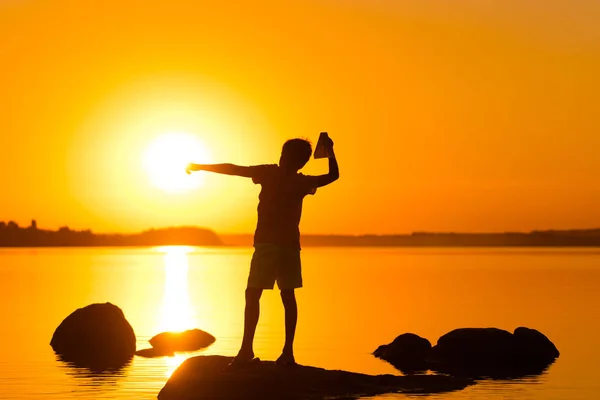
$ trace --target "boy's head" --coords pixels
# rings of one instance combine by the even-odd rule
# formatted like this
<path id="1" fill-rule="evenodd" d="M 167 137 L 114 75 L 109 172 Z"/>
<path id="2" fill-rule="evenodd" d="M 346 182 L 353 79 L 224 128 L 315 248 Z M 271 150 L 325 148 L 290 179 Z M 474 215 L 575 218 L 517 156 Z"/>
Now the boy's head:
<path id="1" fill-rule="evenodd" d="M 297 138 L 299 139 L 292 139 L 285 142 L 282 149 L 279 165 L 284 168 L 297 171 L 304 167 L 309 160 L 312 154 L 312 144 L 307 140 Z"/>

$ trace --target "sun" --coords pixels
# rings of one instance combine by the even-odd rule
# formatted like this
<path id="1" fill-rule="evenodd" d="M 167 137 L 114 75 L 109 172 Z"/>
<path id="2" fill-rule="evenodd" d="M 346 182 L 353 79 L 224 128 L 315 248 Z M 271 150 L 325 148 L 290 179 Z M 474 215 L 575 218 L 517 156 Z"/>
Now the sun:
<path id="1" fill-rule="evenodd" d="M 200 140 L 194 136 L 186 133 L 175 132 L 173 133 L 166 133 L 158 137 L 152 141 L 146 150 L 143 156 L 143 165 L 151 183 L 155 187 L 170 193 L 179 193 L 186 192 L 201 186 L 203 182 L 202 174 L 194 174 L 190 175 L 186 174 L 185 169 L 188 163 L 192 162 L 199 163 L 207 163 L 209 158 L 208 152 L 206 148 Z"/>

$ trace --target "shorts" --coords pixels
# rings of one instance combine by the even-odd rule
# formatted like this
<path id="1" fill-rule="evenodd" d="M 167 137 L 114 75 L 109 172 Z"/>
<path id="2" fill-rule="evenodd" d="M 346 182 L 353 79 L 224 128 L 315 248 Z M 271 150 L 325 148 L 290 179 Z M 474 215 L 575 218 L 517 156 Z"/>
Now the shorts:
<path id="1" fill-rule="evenodd" d="M 279 290 L 288 290 L 302 287 L 301 263 L 300 256 L 300 250 L 292 247 L 286 247 L 273 244 L 261 244 L 255 244 L 255 249 L 251 263 L 247 287 L 259 289 L 273 289 L 276 281 Z"/>

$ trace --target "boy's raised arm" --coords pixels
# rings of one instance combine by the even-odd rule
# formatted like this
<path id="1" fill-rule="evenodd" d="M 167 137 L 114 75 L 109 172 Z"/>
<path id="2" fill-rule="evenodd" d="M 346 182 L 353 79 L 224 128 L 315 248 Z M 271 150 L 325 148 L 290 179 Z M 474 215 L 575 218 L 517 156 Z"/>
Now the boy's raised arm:
<path id="1" fill-rule="evenodd" d="M 339 168 L 335 154 L 333 148 L 333 144 L 328 150 L 329 152 L 329 171 L 327 174 L 316 176 L 312 176 L 306 177 L 311 179 L 310 186 L 316 188 L 328 185 L 340 178 L 339 177 Z"/>
<path id="2" fill-rule="evenodd" d="M 189 175 L 192 171 L 205 171 L 229 175 L 239 176 L 246 177 L 252 177 L 252 168 L 245 166 L 240 166 L 233 164 L 228 163 L 222 164 L 195 164 L 191 163 L 186 167 L 186 171 Z"/>

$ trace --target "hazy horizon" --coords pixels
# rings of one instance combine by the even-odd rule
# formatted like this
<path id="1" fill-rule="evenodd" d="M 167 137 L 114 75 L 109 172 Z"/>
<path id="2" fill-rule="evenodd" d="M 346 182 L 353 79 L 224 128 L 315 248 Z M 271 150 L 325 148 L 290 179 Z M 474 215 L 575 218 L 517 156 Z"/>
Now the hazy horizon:
<path id="1" fill-rule="evenodd" d="M 133 234 L 140 233 L 151 230 L 160 230 L 184 228 L 192 228 L 209 230 L 220 236 L 252 236 L 255 231 L 241 232 L 224 232 L 202 224 L 196 225 L 183 224 L 179 225 L 151 226 L 137 230 L 121 231 L 100 231 L 89 228 L 74 228 L 68 224 L 60 224 L 55 227 L 50 227 L 39 224 L 37 220 L 33 219 L 26 224 L 20 224 L 16 221 L 12 220 L 0 221 L 0 224 L 4 223 L 15 222 L 21 228 L 27 228 L 31 226 L 32 221 L 36 221 L 36 229 L 42 230 L 55 231 L 66 227 L 72 230 L 79 231 L 90 230 L 93 234 L 106 235 Z M 585 228 L 561 229 L 542 229 L 544 230 L 535 229 L 524 231 L 421 231 L 395 232 L 383 234 L 369 233 L 354 234 L 350 233 L 322 232 L 324 233 L 301 232 L 301 236 L 399 236 L 423 233 L 442 234 L 474 234 L 478 235 L 493 234 L 511 234 L 513 233 L 526 234 L 537 232 L 556 231 L 591 231 L 600 230 L 600 226 L 592 226 Z"/>

